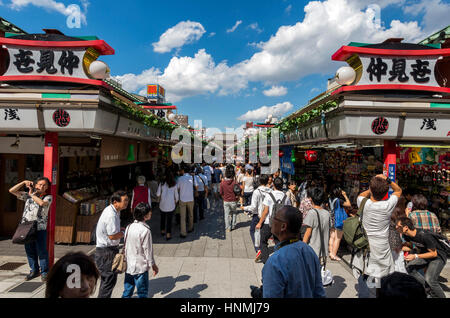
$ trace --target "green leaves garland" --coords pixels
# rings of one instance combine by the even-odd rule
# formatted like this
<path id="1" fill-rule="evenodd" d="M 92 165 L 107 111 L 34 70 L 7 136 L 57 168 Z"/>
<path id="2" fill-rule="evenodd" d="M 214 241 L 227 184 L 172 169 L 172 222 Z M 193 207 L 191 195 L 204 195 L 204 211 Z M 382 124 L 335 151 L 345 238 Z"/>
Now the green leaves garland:
<path id="1" fill-rule="evenodd" d="M 277 125 L 281 132 L 286 133 L 294 130 L 298 128 L 303 124 L 311 120 L 321 116 L 322 112 L 327 112 L 332 110 L 336 108 L 338 104 L 336 100 L 332 100 L 322 104 L 315 108 L 294 118 L 288 119 L 278 124 Z"/>
<path id="2" fill-rule="evenodd" d="M 114 104 L 123 110 L 127 113 L 132 117 L 145 124 L 146 126 L 156 128 L 163 130 L 167 130 L 171 132 L 176 128 L 176 126 L 152 114 L 148 115 L 141 109 L 131 107 L 126 103 L 118 99 L 114 99 Z"/>

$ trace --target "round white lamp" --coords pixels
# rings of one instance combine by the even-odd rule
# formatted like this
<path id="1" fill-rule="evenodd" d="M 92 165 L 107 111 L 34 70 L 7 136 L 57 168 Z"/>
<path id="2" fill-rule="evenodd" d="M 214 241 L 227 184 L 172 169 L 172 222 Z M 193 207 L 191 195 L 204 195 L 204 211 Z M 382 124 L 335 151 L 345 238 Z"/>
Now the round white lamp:
<path id="1" fill-rule="evenodd" d="M 171 121 L 175 121 L 176 115 L 174 113 L 170 113 L 172 114 L 169 114 L 168 119 Z"/>
<path id="2" fill-rule="evenodd" d="M 89 68 L 89 72 L 92 77 L 100 80 L 108 78 L 110 73 L 110 70 L 107 64 L 101 61 L 94 61 L 90 64 Z"/>
<path id="3" fill-rule="evenodd" d="M 335 77 L 336 77 L 336 82 L 341 85 L 349 85 L 353 83 L 356 77 L 356 73 L 354 69 L 351 67 L 347 66 L 343 66 L 337 70 Z"/>

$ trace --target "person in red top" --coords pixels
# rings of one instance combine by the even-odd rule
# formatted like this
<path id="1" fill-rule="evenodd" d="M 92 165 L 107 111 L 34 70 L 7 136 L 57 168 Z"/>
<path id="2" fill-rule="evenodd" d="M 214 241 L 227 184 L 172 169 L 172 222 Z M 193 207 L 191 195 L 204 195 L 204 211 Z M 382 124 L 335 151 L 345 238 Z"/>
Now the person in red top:
<path id="1" fill-rule="evenodd" d="M 139 203 L 146 203 L 150 205 L 151 207 L 151 192 L 149 188 L 145 185 L 146 180 L 145 176 L 138 176 L 137 180 L 138 184 L 133 190 L 132 200 L 131 203 L 131 208 L 133 212 L 135 208 Z"/>
<path id="2" fill-rule="evenodd" d="M 235 174 L 233 166 L 229 165 L 226 167 L 225 178 L 221 181 L 220 188 L 220 194 L 224 202 L 225 226 L 227 232 L 232 231 L 235 227 L 236 223 L 237 207 L 237 197 L 234 191 L 234 186 L 238 183 L 234 180 Z M 230 216 L 232 220 L 229 220 Z"/>

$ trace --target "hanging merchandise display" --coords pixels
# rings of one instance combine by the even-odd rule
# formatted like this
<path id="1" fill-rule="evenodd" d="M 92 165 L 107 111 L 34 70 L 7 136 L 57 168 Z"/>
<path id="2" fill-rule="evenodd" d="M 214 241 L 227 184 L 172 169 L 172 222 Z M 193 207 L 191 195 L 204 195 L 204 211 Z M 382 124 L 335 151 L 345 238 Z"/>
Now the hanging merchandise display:
<path id="1" fill-rule="evenodd" d="M 134 146 L 135 145 L 131 144 L 130 143 L 129 148 L 127 159 L 129 161 L 135 161 L 136 159 L 135 160 Z"/>
<path id="2" fill-rule="evenodd" d="M 315 162 L 317 159 L 317 151 L 311 150 L 309 150 L 305 152 L 305 159 L 310 162 Z"/>

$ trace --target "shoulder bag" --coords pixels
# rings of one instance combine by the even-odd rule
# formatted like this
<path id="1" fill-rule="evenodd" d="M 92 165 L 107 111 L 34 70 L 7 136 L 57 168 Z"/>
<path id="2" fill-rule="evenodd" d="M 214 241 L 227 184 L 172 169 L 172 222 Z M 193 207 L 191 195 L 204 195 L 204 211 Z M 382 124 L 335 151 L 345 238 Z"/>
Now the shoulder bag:
<path id="1" fill-rule="evenodd" d="M 38 212 L 37 215 L 37 219 L 32 221 L 25 221 L 25 218 L 23 217 L 20 224 L 18 226 L 16 230 L 12 239 L 12 243 L 17 244 L 25 244 L 30 243 L 37 240 L 37 227 L 38 221 L 37 221 L 41 216 L 42 206 L 39 206 Z"/>
<path id="2" fill-rule="evenodd" d="M 112 271 L 113 271 L 119 274 L 126 272 L 127 268 L 126 252 L 125 247 L 126 249 L 126 237 L 127 237 L 130 226 L 131 225 L 129 225 L 126 230 L 126 235 L 124 241 L 124 247 L 123 245 L 122 251 L 115 255 L 112 265 Z"/>

